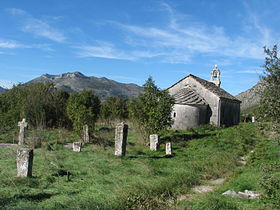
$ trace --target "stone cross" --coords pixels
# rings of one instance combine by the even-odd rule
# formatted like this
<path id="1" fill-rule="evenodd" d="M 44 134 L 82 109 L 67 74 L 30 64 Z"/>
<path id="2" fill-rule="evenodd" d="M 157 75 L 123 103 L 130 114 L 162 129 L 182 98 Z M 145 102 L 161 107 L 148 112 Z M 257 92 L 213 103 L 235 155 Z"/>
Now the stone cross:
<path id="1" fill-rule="evenodd" d="M 83 128 L 83 143 L 89 143 L 89 136 L 88 125 L 84 125 Z"/>
<path id="2" fill-rule="evenodd" d="M 115 135 L 115 155 L 118 156 L 124 156 L 126 152 L 126 147 L 128 131 L 128 125 L 123 123 L 116 124 Z"/>
<path id="3" fill-rule="evenodd" d="M 157 151 L 159 148 L 159 135 L 157 134 L 151 134 L 149 138 L 150 140 L 150 150 L 153 151 Z"/>
<path id="4" fill-rule="evenodd" d="M 73 151 L 76 152 L 81 152 L 81 142 L 73 142 Z"/>
<path id="5" fill-rule="evenodd" d="M 21 148 L 17 150 L 17 159 L 16 157 L 17 163 L 17 177 L 32 177 L 32 173 L 33 159 L 33 149 L 29 148 Z"/>
<path id="6" fill-rule="evenodd" d="M 18 122 L 18 125 L 20 128 L 18 139 L 18 144 L 20 145 L 24 145 L 25 143 L 24 138 L 25 132 L 25 128 L 26 128 L 28 124 L 25 119 L 24 117 L 23 120 L 20 122 Z"/>
<path id="7" fill-rule="evenodd" d="M 172 147 L 171 142 L 167 142 L 169 143 L 166 143 L 166 155 L 172 155 Z"/>

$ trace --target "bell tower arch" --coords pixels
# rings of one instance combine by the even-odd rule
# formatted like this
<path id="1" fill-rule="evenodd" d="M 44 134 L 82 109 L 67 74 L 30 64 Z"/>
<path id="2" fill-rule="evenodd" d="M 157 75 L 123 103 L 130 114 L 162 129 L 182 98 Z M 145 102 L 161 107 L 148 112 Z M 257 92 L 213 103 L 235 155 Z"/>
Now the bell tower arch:
<path id="1" fill-rule="evenodd" d="M 216 86 L 220 87 L 221 83 L 220 76 L 221 75 L 220 71 L 217 66 L 216 63 L 211 73 L 211 77 L 210 82 L 214 83 L 215 85 L 216 83 Z"/>

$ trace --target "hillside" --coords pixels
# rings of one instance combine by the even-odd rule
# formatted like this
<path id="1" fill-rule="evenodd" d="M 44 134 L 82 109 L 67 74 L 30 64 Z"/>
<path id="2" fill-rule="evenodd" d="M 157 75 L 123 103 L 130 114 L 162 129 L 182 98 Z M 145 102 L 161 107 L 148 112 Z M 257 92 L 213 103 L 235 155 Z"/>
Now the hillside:
<path id="1" fill-rule="evenodd" d="M 77 141 L 81 138 L 66 130 L 35 130 L 27 132 L 27 138 L 31 140 L 30 145 L 37 145 L 34 151 L 35 157 L 33 161 L 33 177 L 26 179 L 16 177 L 17 169 L 15 158 L 17 147 L 0 147 L 0 209 L 207 209 L 211 210 L 218 209 L 279 209 L 279 166 L 279 144 L 263 135 L 264 130 L 260 131 L 261 125 L 250 123 L 243 123 L 230 128 L 220 129 L 210 126 L 184 131 L 168 131 L 161 136 L 161 143 L 159 151 L 152 151 L 139 140 L 133 127 L 129 126 L 127 152 L 125 157 L 119 158 L 114 155 L 114 128 L 104 127 L 99 127 L 95 134 L 100 141 L 93 140 L 91 144 L 84 145 L 81 152 L 74 152 L 70 149 L 63 146 L 63 144 Z M 228 190 L 243 192 L 248 189 L 262 194 L 262 199 L 233 198 L 221 194 Z M 7 143 L 12 143 L 14 138 L 14 132 L 0 135 L 0 142 Z M 165 142 L 172 142 L 174 156 L 165 156 Z M 208 193 L 197 193 L 193 190 L 203 186 L 213 190 Z M 213 186 L 212 182 L 218 180 L 225 180 L 218 186 Z M 41 139 L 42 145 L 38 141 L 34 139 Z M 267 131 L 271 130 L 268 126 Z"/>
<path id="2" fill-rule="evenodd" d="M 244 111 L 257 106 L 258 105 L 260 101 L 260 97 L 259 93 L 262 89 L 263 88 L 263 84 L 261 80 L 260 82 L 259 82 L 251 88 L 235 96 L 238 100 L 242 101 L 241 106 L 241 111 Z"/>
<path id="3" fill-rule="evenodd" d="M 6 91 L 8 89 L 5 89 L 1 87 L 0 88 L 0 93 L 2 93 Z"/>
<path id="4" fill-rule="evenodd" d="M 142 87 L 135 84 L 127 84 L 121 83 L 105 78 L 106 77 L 99 78 L 92 76 L 88 77 L 79 72 L 73 72 L 71 73 L 66 73 L 59 75 L 53 75 L 45 74 L 28 82 L 28 83 L 49 82 L 53 82 L 57 88 L 71 92 L 75 91 L 79 92 L 84 89 L 89 90 L 94 90 L 95 93 L 99 95 L 101 99 L 105 99 L 106 97 L 111 96 L 129 97 L 138 96 L 142 91 Z"/>

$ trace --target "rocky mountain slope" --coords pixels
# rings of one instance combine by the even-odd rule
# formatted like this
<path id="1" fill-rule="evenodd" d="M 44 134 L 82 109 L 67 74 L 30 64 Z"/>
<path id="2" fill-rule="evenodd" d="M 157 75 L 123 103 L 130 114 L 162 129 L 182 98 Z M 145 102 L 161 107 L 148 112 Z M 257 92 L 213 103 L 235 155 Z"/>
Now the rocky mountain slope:
<path id="1" fill-rule="evenodd" d="M 8 89 L 5 89 L 1 87 L 0 88 L 0 93 L 2 93 L 6 91 Z"/>
<path id="2" fill-rule="evenodd" d="M 104 99 L 109 96 L 114 96 L 127 97 L 138 96 L 143 90 L 143 88 L 135 84 L 127 84 L 121 83 L 105 78 L 106 77 L 99 78 L 92 76 L 88 77 L 79 72 L 74 72 L 70 73 L 66 73 L 59 75 L 53 75 L 45 74 L 28 82 L 28 83 L 49 82 L 54 83 L 57 88 L 65 90 L 71 92 L 75 91 L 79 92 L 84 89 L 89 90 L 94 90 L 95 93 L 100 96 L 101 99 Z"/>
<path id="3" fill-rule="evenodd" d="M 241 111 L 252 108 L 252 107 L 257 106 L 260 102 L 260 97 L 259 93 L 263 88 L 264 86 L 262 81 L 259 82 L 251 88 L 243 92 L 242 92 L 236 96 L 235 96 L 238 100 L 242 101 L 241 106 Z"/>

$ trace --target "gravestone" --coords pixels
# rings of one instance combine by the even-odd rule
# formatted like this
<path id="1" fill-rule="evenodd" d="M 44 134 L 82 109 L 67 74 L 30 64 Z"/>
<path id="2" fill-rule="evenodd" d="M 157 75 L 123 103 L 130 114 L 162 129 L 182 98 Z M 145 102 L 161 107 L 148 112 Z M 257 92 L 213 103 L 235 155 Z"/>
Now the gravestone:
<path id="1" fill-rule="evenodd" d="M 33 159 L 33 149 L 29 148 L 21 148 L 17 150 L 17 159 L 16 157 L 17 163 L 17 177 L 32 177 L 32 173 Z"/>
<path id="2" fill-rule="evenodd" d="M 73 142 L 73 151 L 76 152 L 81 152 L 81 142 Z"/>
<path id="3" fill-rule="evenodd" d="M 115 155 L 118 156 L 124 156 L 126 152 L 126 147 L 128 131 L 128 125 L 123 123 L 116 124 L 115 135 Z"/>
<path id="4" fill-rule="evenodd" d="M 89 136 L 88 125 L 84 125 L 83 128 L 83 143 L 86 143 L 84 144 L 89 143 Z"/>
<path id="5" fill-rule="evenodd" d="M 25 138 L 25 129 L 27 126 L 28 125 L 24 117 L 23 120 L 20 122 L 18 122 L 18 125 L 20 128 L 18 139 L 18 145 L 24 145 L 25 143 L 24 136 Z"/>
<path id="6" fill-rule="evenodd" d="M 157 134 L 151 134 L 149 138 L 150 140 L 150 150 L 153 151 L 157 151 L 159 148 L 159 135 Z"/>
<path id="7" fill-rule="evenodd" d="M 255 118 L 256 117 L 252 116 L 252 123 L 255 123 Z"/>
<path id="8" fill-rule="evenodd" d="M 172 147 L 171 142 L 167 142 L 169 143 L 166 143 L 166 155 L 172 155 Z"/>

